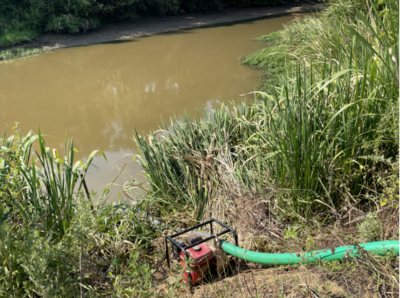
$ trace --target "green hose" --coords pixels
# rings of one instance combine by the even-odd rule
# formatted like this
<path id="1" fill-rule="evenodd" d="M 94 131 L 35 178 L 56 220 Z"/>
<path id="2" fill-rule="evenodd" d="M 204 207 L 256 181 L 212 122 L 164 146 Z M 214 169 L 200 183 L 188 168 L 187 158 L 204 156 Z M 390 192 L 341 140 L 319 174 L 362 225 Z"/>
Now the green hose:
<path id="1" fill-rule="evenodd" d="M 345 246 L 332 249 L 319 250 L 298 254 L 292 253 L 272 254 L 256 252 L 245 250 L 232 244 L 223 241 L 222 245 L 222 249 L 227 253 L 249 262 L 268 265 L 284 265 L 302 263 L 316 263 L 321 260 L 325 261 L 340 260 L 347 258 L 358 257 L 359 254 L 356 246 Z M 377 254 L 382 255 L 390 251 L 399 255 L 399 240 L 393 241 L 384 241 L 367 243 L 358 245 L 369 251 Z"/>

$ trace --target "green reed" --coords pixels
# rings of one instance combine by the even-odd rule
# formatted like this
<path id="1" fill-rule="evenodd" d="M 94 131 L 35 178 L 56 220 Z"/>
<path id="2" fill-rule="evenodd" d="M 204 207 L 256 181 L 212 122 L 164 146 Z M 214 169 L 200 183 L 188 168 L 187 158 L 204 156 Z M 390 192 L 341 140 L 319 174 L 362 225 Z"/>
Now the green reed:
<path id="1" fill-rule="evenodd" d="M 331 20 L 330 26 L 326 26 L 326 20 L 310 18 L 290 25 L 284 33 L 293 45 L 300 45 L 298 52 L 300 63 L 294 80 L 286 79 L 273 95 L 259 92 L 263 99 L 260 105 L 253 107 L 258 112 L 252 123 L 239 118 L 238 120 L 249 127 L 254 133 L 245 146 L 252 148 L 254 156 L 261 155 L 261 159 L 247 163 L 245 167 L 262 167 L 281 190 L 289 192 L 289 204 L 297 212 L 307 216 L 319 209 L 339 210 L 349 199 L 359 201 L 358 196 L 364 192 L 371 183 L 371 174 L 367 174 L 361 170 L 372 165 L 364 156 L 375 153 L 367 145 L 376 141 L 378 128 L 383 117 L 392 110 L 399 96 L 398 55 L 398 22 L 390 6 L 383 17 L 376 11 L 371 3 L 371 12 L 367 15 L 357 12 L 359 20 L 351 24 L 341 23 Z"/>
<path id="2" fill-rule="evenodd" d="M 0 170 L 1 175 L 2 191 L 5 195 L 6 203 L 15 207 L 30 225 L 37 226 L 41 231 L 53 233 L 56 238 L 62 237 L 67 231 L 74 213 L 74 202 L 77 193 L 81 191 L 83 179 L 97 152 L 104 153 L 98 150 L 92 152 L 86 161 L 75 161 L 75 151 L 73 141 L 69 142 L 65 139 L 64 154 L 60 156 L 58 150 L 47 147 L 39 128 L 37 136 L 30 132 L 23 138 L 17 133 L 6 139 L 6 133 L 1 140 L 0 159 L 1 163 Z M 32 158 L 32 145 L 37 140 L 39 150 L 33 150 L 37 158 Z"/>
<path id="3" fill-rule="evenodd" d="M 183 123 L 175 119 L 175 123 L 171 123 L 171 129 L 164 124 L 164 129 L 157 132 L 164 134 L 158 139 L 150 135 L 148 143 L 136 133 L 135 141 L 142 155 L 141 160 L 142 165 L 151 184 L 153 192 L 173 199 L 168 201 L 178 206 L 189 204 L 195 209 L 195 218 L 200 219 L 202 216 L 209 197 L 214 193 L 219 180 L 215 178 L 216 172 L 212 159 L 224 148 L 230 148 L 239 142 L 235 137 L 234 126 L 230 113 L 227 109 L 215 110 L 212 115 L 203 110 L 204 119 L 197 119 L 193 120 L 185 113 Z"/>

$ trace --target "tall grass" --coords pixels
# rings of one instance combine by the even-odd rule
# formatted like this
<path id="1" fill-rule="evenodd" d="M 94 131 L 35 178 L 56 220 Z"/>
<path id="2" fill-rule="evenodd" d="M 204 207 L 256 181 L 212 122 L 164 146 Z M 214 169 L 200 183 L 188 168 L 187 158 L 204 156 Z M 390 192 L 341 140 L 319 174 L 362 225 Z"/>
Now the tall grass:
<path id="1" fill-rule="evenodd" d="M 337 209 L 343 205 L 343 199 L 352 199 L 364 192 L 370 183 L 371 176 L 360 170 L 373 165 L 362 156 L 379 153 L 370 151 L 367 144 L 374 143 L 378 137 L 377 128 L 382 119 L 398 104 L 399 89 L 398 56 L 398 15 L 389 4 L 386 13 L 382 14 L 370 2 L 371 8 L 367 16 L 357 11 L 357 20 L 349 24 L 330 19 L 331 26 L 326 26 L 326 19 L 311 19 L 293 24 L 282 35 L 291 40 L 291 45 L 301 45 L 300 53 L 306 64 L 303 74 L 298 73 L 296 83 L 284 87 L 279 96 L 275 96 L 276 105 L 278 99 L 283 100 L 284 111 L 278 103 L 275 116 L 269 115 L 274 126 L 268 134 L 261 134 L 274 152 L 279 152 L 280 161 L 270 168 L 276 170 L 275 174 L 280 180 L 280 187 L 314 192 L 314 200 L 305 199 L 303 206 L 307 211 L 311 202 L 319 202 Z M 385 148 L 378 148 L 380 153 L 385 153 Z M 274 136 L 272 142 L 269 136 Z M 393 131 L 399 128 L 394 126 Z"/>
<path id="2" fill-rule="evenodd" d="M 153 292 L 152 271 L 149 263 L 143 259 L 143 251 L 149 248 L 151 242 L 158 234 L 157 230 L 137 213 L 137 206 L 130 207 L 122 204 L 106 204 L 104 195 L 99 204 L 93 205 L 94 197 L 85 198 L 80 190 L 85 176 L 95 154 L 102 151 L 93 151 L 86 161 L 76 161 L 73 141 L 65 141 L 63 154 L 46 146 L 45 140 L 39 128 L 37 135 L 32 132 L 22 137 L 16 125 L 9 136 L 5 132 L 0 141 L 0 297 L 96 297 L 100 295 L 115 296 L 150 296 Z"/>
<path id="3" fill-rule="evenodd" d="M 35 226 L 46 233 L 51 232 L 55 238 L 60 238 L 67 232 L 74 213 L 74 202 L 76 194 L 80 192 L 85 175 L 95 155 L 99 152 L 105 157 L 103 152 L 98 150 L 92 152 L 86 161 L 75 161 L 74 155 L 76 150 L 73 145 L 73 141 L 69 142 L 65 139 L 64 154 L 60 156 L 57 150 L 45 146 L 45 141 L 39 129 L 37 136 L 30 132 L 24 137 L 19 136 L 18 132 L 6 139 L 6 132 L 1 140 L 0 160 L 1 194 L 6 203 L 20 212 L 28 224 Z M 39 150 L 33 150 L 32 146 L 37 139 Z M 32 150 L 36 155 L 36 159 L 32 157 Z"/>
<path id="4" fill-rule="evenodd" d="M 193 207 L 195 219 L 202 219 L 205 207 L 209 201 L 215 194 L 216 188 L 219 182 L 217 166 L 214 161 L 217 156 L 227 152 L 242 141 L 237 133 L 231 114 L 227 109 L 215 110 L 212 115 L 203 110 L 204 120 L 197 119 L 193 120 L 185 114 L 183 124 L 176 119 L 175 123 L 171 123 L 171 129 L 165 124 L 163 130 L 157 131 L 163 134 L 161 140 L 149 135 L 149 143 L 136 133 L 135 141 L 142 155 L 141 163 L 150 182 L 153 192 L 163 197 L 174 198 L 168 202 L 176 207 L 188 205 Z"/>
<path id="5" fill-rule="evenodd" d="M 213 201 L 222 186 L 239 192 L 246 191 L 262 193 L 271 188 L 278 190 L 277 203 L 281 209 L 289 209 L 301 217 L 311 217 L 315 212 L 328 211 L 337 214 L 344 206 L 360 204 L 374 181 L 374 168 L 377 164 L 365 156 L 384 154 L 388 157 L 397 158 L 398 154 L 386 150 L 384 141 L 377 147 L 379 137 L 378 128 L 398 103 L 399 90 L 398 35 L 398 13 L 392 6 L 398 7 L 398 2 L 393 3 L 378 11 L 371 1 L 368 12 L 358 12 L 354 21 L 344 21 L 339 18 L 311 18 L 291 24 L 282 33 L 282 39 L 289 50 L 296 47 L 297 70 L 293 77 L 285 77 L 270 93 L 258 92 L 260 102 L 249 107 L 244 104 L 229 111 L 224 107 L 194 121 L 186 116 L 182 124 L 176 121 L 169 128 L 164 126 L 164 135 L 159 141 L 150 135 L 148 144 L 137 134 L 136 141 L 143 157 L 142 164 L 150 180 L 153 191 L 170 203 L 190 204 L 198 219 L 209 214 L 204 212 Z M 394 125 L 392 131 L 399 129 Z"/>

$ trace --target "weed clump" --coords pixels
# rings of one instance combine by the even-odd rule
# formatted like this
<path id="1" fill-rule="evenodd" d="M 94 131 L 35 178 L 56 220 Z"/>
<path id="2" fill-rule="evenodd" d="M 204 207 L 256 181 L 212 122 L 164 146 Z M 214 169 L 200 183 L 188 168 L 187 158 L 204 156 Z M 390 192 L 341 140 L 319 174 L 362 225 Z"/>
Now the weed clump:
<path id="1" fill-rule="evenodd" d="M 37 55 L 50 51 L 45 49 L 37 48 L 28 48 L 18 47 L 20 48 L 15 48 L 3 50 L 0 50 L 0 61 L 3 60 L 8 60 L 25 57 Z"/>
<path id="2" fill-rule="evenodd" d="M 362 223 L 358 225 L 358 230 L 360 237 L 361 241 L 366 242 L 370 242 L 375 241 L 379 239 L 381 233 L 381 229 L 378 217 L 376 213 L 368 213 L 365 219 Z"/>

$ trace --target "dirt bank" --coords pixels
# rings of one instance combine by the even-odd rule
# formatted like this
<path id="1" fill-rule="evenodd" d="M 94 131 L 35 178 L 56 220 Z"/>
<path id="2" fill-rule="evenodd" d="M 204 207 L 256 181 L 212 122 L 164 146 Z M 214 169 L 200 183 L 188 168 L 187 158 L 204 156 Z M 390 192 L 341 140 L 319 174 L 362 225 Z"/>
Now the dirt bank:
<path id="1" fill-rule="evenodd" d="M 197 13 L 163 17 L 152 17 L 117 23 L 104 25 L 96 29 L 87 32 L 83 34 L 66 34 L 46 33 L 34 41 L 25 44 L 22 46 L 39 46 L 45 49 L 54 49 L 78 46 L 115 41 L 120 41 L 131 38 L 169 32 L 173 31 L 207 26 L 225 23 L 236 22 L 245 20 L 261 18 L 283 14 L 307 12 L 322 10 L 326 5 L 310 1 L 293 1 L 284 5 L 269 7 L 254 8 L 234 9 L 230 8 L 225 10 L 211 13 L 203 14 Z"/>

